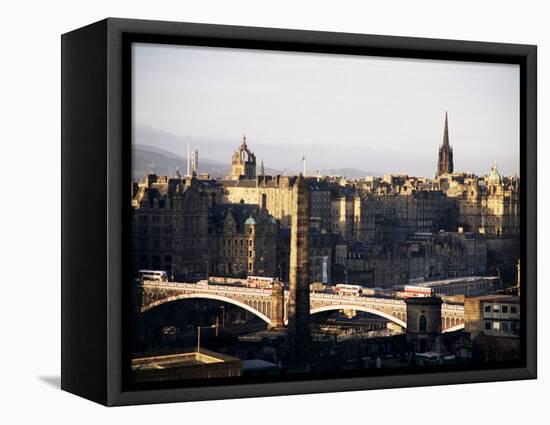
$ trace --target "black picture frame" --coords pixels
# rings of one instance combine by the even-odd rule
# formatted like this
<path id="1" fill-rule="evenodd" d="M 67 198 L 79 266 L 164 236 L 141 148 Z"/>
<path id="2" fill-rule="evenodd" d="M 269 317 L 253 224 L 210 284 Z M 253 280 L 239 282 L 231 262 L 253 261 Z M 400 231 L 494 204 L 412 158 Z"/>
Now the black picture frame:
<path id="1" fill-rule="evenodd" d="M 537 198 L 536 163 L 537 115 L 537 46 L 526 45 L 400 37 L 232 26 L 109 18 L 62 35 L 62 358 L 62 389 L 105 405 L 121 405 L 327 392 L 526 379 L 535 379 L 537 375 Z M 498 368 L 434 371 L 410 374 L 398 373 L 356 377 L 337 375 L 328 379 L 299 379 L 282 382 L 255 382 L 188 387 L 135 388 L 127 384 L 128 360 L 129 293 L 129 254 L 130 120 L 129 100 L 130 92 L 130 42 L 146 42 L 376 56 L 520 64 L 520 176 L 522 183 L 521 207 L 522 363 Z"/>

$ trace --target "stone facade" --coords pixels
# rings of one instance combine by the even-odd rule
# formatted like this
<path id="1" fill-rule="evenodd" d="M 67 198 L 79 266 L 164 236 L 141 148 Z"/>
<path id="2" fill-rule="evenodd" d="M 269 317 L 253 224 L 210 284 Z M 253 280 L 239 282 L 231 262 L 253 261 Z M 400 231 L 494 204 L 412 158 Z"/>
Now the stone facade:
<path id="1" fill-rule="evenodd" d="M 206 270 L 205 260 L 209 254 L 208 215 L 209 206 L 206 194 L 200 190 L 195 177 L 186 180 L 178 179 L 161 179 L 154 175 L 149 175 L 145 180 L 144 186 L 138 188 L 134 196 L 134 207 L 132 217 L 132 245 L 134 272 L 140 269 L 166 270 L 171 275 L 189 276 L 205 274 Z"/>
<path id="2" fill-rule="evenodd" d="M 472 340 L 481 334 L 493 337 L 500 337 L 519 338 L 520 334 L 520 297 L 512 295 L 487 295 L 478 297 L 466 298 L 464 302 L 464 309 L 465 331 L 470 333 Z"/>
<path id="3" fill-rule="evenodd" d="M 263 209 L 257 205 L 243 204 L 216 204 L 210 210 L 210 231 L 212 247 L 210 251 L 211 273 L 220 276 L 240 276 L 244 277 L 248 275 L 267 276 L 275 276 L 277 269 L 276 259 L 278 223 Z"/>
<path id="4" fill-rule="evenodd" d="M 436 352 L 440 352 L 441 348 L 441 332 L 442 328 L 441 319 L 441 308 L 442 302 L 440 298 L 434 297 L 426 298 L 409 298 L 406 300 L 407 314 L 407 340 L 416 352 L 422 353 L 430 351 Z"/>
<path id="5" fill-rule="evenodd" d="M 211 200 L 208 194 L 194 176 L 187 180 L 175 179 L 160 179 L 156 176 L 150 174 L 135 192 L 132 219 L 133 264 L 135 273 L 141 269 L 166 270 L 170 276 L 187 279 L 201 278 L 209 274 L 228 276 L 265 275 L 274 277 L 277 269 L 276 260 L 278 223 L 268 212 L 257 205 L 238 204 L 234 205 L 222 204 L 210 204 Z"/>

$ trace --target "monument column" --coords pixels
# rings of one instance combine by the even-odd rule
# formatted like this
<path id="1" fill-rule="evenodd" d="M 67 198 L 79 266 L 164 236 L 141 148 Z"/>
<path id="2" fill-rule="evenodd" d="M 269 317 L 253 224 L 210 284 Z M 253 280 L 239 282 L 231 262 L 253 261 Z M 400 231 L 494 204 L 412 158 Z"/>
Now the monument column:
<path id="1" fill-rule="evenodd" d="M 293 204 L 291 222 L 290 267 L 290 276 L 289 280 L 290 292 L 288 317 L 289 368 L 296 371 L 307 370 L 309 364 L 308 358 L 311 342 L 309 316 L 310 312 L 309 267 L 309 233 L 310 199 L 309 185 L 301 173 L 294 184 L 293 193 Z"/>
<path id="2" fill-rule="evenodd" d="M 279 280 L 275 280 L 273 284 L 271 300 L 271 323 L 270 327 L 275 329 L 284 327 L 284 289 L 282 284 Z"/>

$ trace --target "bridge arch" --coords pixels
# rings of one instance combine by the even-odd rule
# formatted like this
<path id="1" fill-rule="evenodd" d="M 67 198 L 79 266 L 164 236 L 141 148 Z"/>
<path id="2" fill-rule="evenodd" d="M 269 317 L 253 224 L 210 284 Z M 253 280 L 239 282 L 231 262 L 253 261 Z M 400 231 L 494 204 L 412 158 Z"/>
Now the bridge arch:
<path id="1" fill-rule="evenodd" d="M 314 314 L 326 311 L 337 310 L 357 310 L 373 314 L 387 319 L 397 324 L 406 329 L 406 322 L 390 314 L 371 308 L 365 306 L 361 306 L 349 304 L 335 304 L 333 305 L 329 305 L 313 308 L 310 310 L 310 314 Z"/>
<path id="2" fill-rule="evenodd" d="M 215 294 L 199 293 L 194 293 L 192 294 L 180 294 L 169 297 L 147 304 L 141 311 L 142 313 L 152 309 L 158 306 L 179 300 L 196 298 L 203 299 L 208 299 L 220 301 L 235 305 L 250 312 L 258 317 L 269 325 L 271 324 L 271 319 L 261 312 L 260 311 L 245 303 L 231 298 Z"/>

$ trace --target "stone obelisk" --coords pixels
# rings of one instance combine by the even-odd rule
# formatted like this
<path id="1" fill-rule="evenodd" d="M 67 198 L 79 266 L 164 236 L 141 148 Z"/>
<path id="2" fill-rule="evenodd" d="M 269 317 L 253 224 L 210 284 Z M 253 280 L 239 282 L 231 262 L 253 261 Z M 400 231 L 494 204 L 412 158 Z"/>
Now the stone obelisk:
<path id="1" fill-rule="evenodd" d="M 309 268 L 309 233 L 310 199 L 309 185 L 301 173 L 294 184 L 293 193 L 293 202 L 291 226 L 290 263 L 288 321 L 289 370 L 300 371 L 307 370 L 309 366 L 308 355 L 311 346 L 310 323 L 309 319 L 310 311 Z"/>

